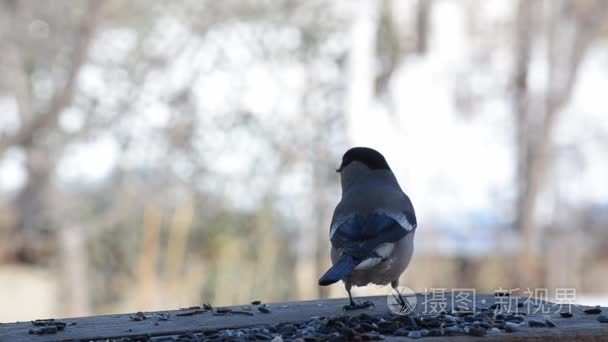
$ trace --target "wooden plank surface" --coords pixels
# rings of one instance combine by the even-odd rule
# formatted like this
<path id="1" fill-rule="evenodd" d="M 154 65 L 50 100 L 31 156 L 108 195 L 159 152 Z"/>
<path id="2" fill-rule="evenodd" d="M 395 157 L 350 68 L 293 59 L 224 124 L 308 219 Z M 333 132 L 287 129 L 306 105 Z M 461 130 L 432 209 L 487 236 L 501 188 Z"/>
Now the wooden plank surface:
<path id="1" fill-rule="evenodd" d="M 339 315 L 357 315 L 363 312 L 373 315 L 387 314 L 389 312 L 385 296 L 359 298 L 358 300 L 369 300 L 376 304 L 374 308 L 345 312 L 341 308 L 346 303 L 347 299 L 332 299 L 268 304 L 271 313 L 260 313 L 255 305 L 250 305 L 253 316 L 227 314 L 223 316 L 215 316 L 211 310 L 189 316 L 177 316 L 188 310 L 179 310 L 155 312 L 146 312 L 147 319 L 139 321 L 131 320 L 130 314 L 97 316 L 76 318 L 61 319 L 62 322 L 73 323 L 55 334 L 41 335 L 32 335 L 27 332 L 34 327 L 31 322 L 4 323 L 0 325 L 0 341 L 30 341 L 34 342 L 107 339 L 147 335 L 152 336 L 164 336 L 177 335 L 188 332 L 197 332 L 230 328 L 239 328 L 283 322 L 295 322 L 308 320 L 312 317 L 329 317 Z M 574 318 L 562 318 L 553 311 L 549 316 L 557 324 L 557 328 L 535 328 L 523 327 L 521 332 L 509 334 L 503 333 L 477 338 L 466 336 L 426 337 L 419 341 L 437 341 L 506 340 L 510 341 L 535 340 L 555 340 L 608 341 L 608 323 L 597 322 L 598 315 L 587 315 L 582 313 L 583 307 L 573 307 Z M 486 307 L 494 303 L 494 297 L 487 295 L 476 295 L 477 305 Z M 417 310 L 422 310 L 422 305 L 426 297 L 419 293 Z M 386 336 L 389 341 L 409 340 L 409 338 Z M 167 314 L 169 319 L 163 320 L 154 314 Z M 545 314 L 537 313 L 529 316 L 545 318 Z M 244 311 L 242 306 L 234 306 L 229 309 Z M 605 307 L 602 314 L 608 314 Z M 449 293 L 446 299 L 450 302 Z"/>

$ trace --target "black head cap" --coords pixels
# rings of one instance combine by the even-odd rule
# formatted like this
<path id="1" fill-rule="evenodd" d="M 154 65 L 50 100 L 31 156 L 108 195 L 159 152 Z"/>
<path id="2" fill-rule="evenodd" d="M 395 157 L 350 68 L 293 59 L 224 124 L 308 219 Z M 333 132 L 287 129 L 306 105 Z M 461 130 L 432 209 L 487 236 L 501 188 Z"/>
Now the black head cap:
<path id="1" fill-rule="evenodd" d="M 343 156 L 341 166 L 335 171 L 340 172 L 348 165 L 352 162 L 355 161 L 361 162 L 371 169 L 378 169 L 391 170 L 383 155 L 377 151 L 373 149 L 365 147 L 356 147 L 349 149 Z"/>

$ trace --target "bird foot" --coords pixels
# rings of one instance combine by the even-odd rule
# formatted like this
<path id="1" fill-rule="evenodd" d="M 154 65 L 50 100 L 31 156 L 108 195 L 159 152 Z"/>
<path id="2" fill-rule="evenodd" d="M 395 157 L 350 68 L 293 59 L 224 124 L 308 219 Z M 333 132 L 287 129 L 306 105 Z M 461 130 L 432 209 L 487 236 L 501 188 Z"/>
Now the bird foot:
<path id="1" fill-rule="evenodd" d="M 414 311 L 414 309 L 407 299 L 403 300 L 403 299 L 399 302 L 400 308 L 400 314 L 405 314 Z"/>
<path id="2" fill-rule="evenodd" d="M 343 310 L 348 311 L 362 309 L 370 308 L 371 307 L 375 307 L 374 303 L 367 301 L 359 303 L 355 303 L 354 301 L 347 305 L 344 305 Z"/>

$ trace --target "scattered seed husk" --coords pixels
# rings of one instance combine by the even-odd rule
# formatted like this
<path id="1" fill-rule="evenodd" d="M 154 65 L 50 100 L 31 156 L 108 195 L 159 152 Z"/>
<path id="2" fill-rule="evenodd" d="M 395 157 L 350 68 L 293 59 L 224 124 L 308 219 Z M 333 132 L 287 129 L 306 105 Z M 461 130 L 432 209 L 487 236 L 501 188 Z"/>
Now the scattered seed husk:
<path id="1" fill-rule="evenodd" d="M 394 336 L 408 336 L 411 331 L 405 328 L 400 328 L 396 330 L 393 333 Z M 371 331 L 370 329 L 369 331 Z"/>
<path id="2" fill-rule="evenodd" d="M 410 337 L 408 338 L 417 339 L 422 337 L 422 333 L 421 335 L 420 331 L 412 331 L 406 336 Z"/>
<path id="3" fill-rule="evenodd" d="M 583 312 L 586 314 L 600 314 L 602 311 L 600 307 L 598 306 L 596 306 L 596 307 L 584 310 Z"/>
<path id="4" fill-rule="evenodd" d="M 469 335 L 474 336 L 484 336 L 487 334 L 487 330 L 485 328 L 477 327 L 473 327 L 469 329 Z"/>
<path id="5" fill-rule="evenodd" d="M 608 316 L 601 315 L 597 317 L 597 320 L 601 323 L 608 323 Z"/>
<path id="6" fill-rule="evenodd" d="M 190 310 L 201 309 L 201 307 L 199 306 L 189 306 L 191 307 L 180 308 L 180 310 Z"/>
<path id="7" fill-rule="evenodd" d="M 381 335 L 376 333 L 366 333 L 360 335 L 363 340 L 374 341 L 378 340 L 382 340 L 385 338 Z"/>
<path id="8" fill-rule="evenodd" d="M 251 340 L 311 342 L 316 341 L 354 341 L 379 340 L 389 336 L 402 336 L 414 339 L 430 336 L 449 336 L 466 335 L 475 336 L 496 335 L 519 332 L 522 326 L 539 327 L 553 327 L 557 325 L 547 317 L 530 317 L 518 312 L 499 312 L 488 308 L 467 312 L 455 309 L 432 315 L 418 313 L 414 312 L 406 315 L 396 315 L 373 313 L 362 313 L 352 316 L 345 314 L 328 317 L 314 317 L 302 322 L 284 322 L 245 328 L 227 329 L 171 337 L 166 341 L 246 341 Z M 238 315 L 253 316 L 252 307 L 248 305 L 235 310 L 220 307 L 213 309 L 213 315 Z M 59 330 L 58 325 L 46 331 L 51 321 L 38 320 L 31 323 L 45 330 L 31 330 L 31 334 L 53 333 L 52 330 Z M 203 305 L 203 309 L 195 307 L 186 308 L 174 315 L 178 316 L 187 316 L 207 312 L 207 308 Z M 169 319 L 169 314 L 151 314 L 147 317 L 142 312 L 131 315 L 136 321 L 154 317 L 160 320 Z M 271 313 L 271 309 L 259 301 L 254 301 L 255 308 L 261 313 L 266 314 Z M 599 316 L 597 321 L 608 324 L 608 316 Z M 573 317 L 568 312 L 562 312 L 561 317 Z M 288 306 L 280 305 L 282 309 Z M 158 320 L 152 324 L 159 324 Z M 154 341 L 159 340 L 155 336 Z M 494 309 L 499 307 L 495 304 Z"/>
<path id="9" fill-rule="evenodd" d="M 160 320 L 168 320 L 170 316 L 168 313 L 157 313 L 153 315 L 155 316 L 154 317 Z"/>
<path id="10" fill-rule="evenodd" d="M 146 317 L 144 313 L 141 311 L 129 316 L 130 319 L 136 321 L 141 321 L 146 319 Z"/>
<path id="11" fill-rule="evenodd" d="M 53 334 L 58 333 L 56 332 L 60 330 L 57 326 L 50 325 L 52 326 L 44 326 L 37 328 L 31 329 L 29 330 L 29 334 L 41 335 L 48 334 Z"/>
<path id="12" fill-rule="evenodd" d="M 563 318 L 569 318 L 573 317 L 573 314 L 570 312 L 560 312 L 560 316 Z"/>
<path id="13" fill-rule="evenodd" d="M 245 311 L 234 310 L 230 311 L 231 314 L 240 315 L 253 316 L 255 315 L 251 312 Z"/>
<path id="14" fill-rule="evenodd" d="M 198 310 L 192 310 L 180 312 L 176 313 L 175 316 L 190 316 L 198 314 L 201 314 L 205 312 L 205 310 L 200 310 L 200 309 Z"/>
<path id="15" fill-rule="evenodd" d="M 56 321 L 55 319 L 41 319 L 37 320 L 31 321 L 32 325 L 39 327 L 54 327 L 58 330 L 64 330 L 64 329 L 68 324 L 68 323 L 60 321 Z M 51 332 L 44 332 L 47 333 L 53 333 Z M 68 325 L 72 325 L 74 324 L 70 324 Z"/>
<path id="16" fill-rule="evenodd" d="M 529 319 L 528 321 L 528 325 L 531 327 L 547 327 L 547 324 L 545 322 L 533 319 Z"/>
<path id="17" fill-rule="evenodd" d="M 444 333 L 448 335 L 457 335 L 465 333 L 463 332 L 465 331 L 461 328 L 456 326 L 449 326 L 444 328 Z"/>
<path id="18" fill-rule="evenodd" d="M 391 333 L 399 329 L 399 324 L 395 322 L 386 321 L 384 322 L 380 322 L 377 324 L 378 328 L 378 331 L 382 333 Z"/>
<path id="19" fill-rule="evenodd" d="M 437 329 L 432 329 L 428 330 L 428 332 L 427 336 L 441 336 L 442 334 L 442 333 L 441 329 L 435 328 Z"/>
<path id="20" fill-rule="evenodd" d="M 205 303 L 203 305 L 203 309 L 208 310 L 213 310 L 213 308 L 211 304 Z"/>
<path id="21" fill-rule="evenodd" d="M 37 320 L 31 321 L 32 325 L 37 326 L 45 326 L 49 324 L 53 323 L 56 321 L 53 319 L 39 319 Z"/>

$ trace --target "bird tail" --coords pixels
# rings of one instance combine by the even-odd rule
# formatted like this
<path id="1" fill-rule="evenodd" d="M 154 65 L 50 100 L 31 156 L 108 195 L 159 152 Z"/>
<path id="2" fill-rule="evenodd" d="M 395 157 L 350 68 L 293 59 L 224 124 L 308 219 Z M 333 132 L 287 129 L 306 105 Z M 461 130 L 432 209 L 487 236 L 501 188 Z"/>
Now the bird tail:
<path id="1" fill-rule="evenodd" d="M 350 274 L 355 268 L 359 263 L 359 261 L 355 260 L 352 256 L 344 254 L 319 280 L 318 283 L 321 286 L 327 286 L 337 282 L 341 280 Z"/>

